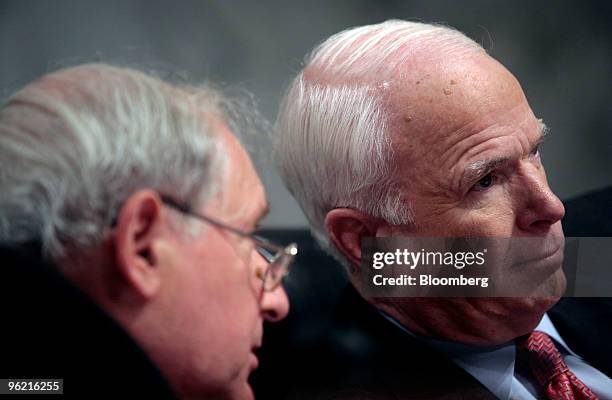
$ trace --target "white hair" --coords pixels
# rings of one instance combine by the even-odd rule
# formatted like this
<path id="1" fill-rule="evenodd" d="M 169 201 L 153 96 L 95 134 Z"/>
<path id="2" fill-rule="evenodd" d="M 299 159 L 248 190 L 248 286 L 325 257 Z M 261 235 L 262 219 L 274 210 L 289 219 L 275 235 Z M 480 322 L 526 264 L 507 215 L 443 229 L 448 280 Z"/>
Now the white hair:
<path id="1" fill-rule="evenodd" d="M 483 48 L 461 33 L 449 27 L 396 20 L 390 20 L 383 23 L 349 29 L 332 36 L 316 48 L 306 60 L 304 68 L 292 82 L 283 100 L 276 124 L 276 156 L 281 176 L 292 194 L 301 206 L 310 224 L 313 235 L 321 245 L 347 266 L 347 262 L 330 244 L 324 225 L 326 215 L 332 208 L 343 207 L 353 208 L 385 220 L 395 226 L 413 223 L 414 219 L 409 205 L 401 191 L 392 181 L 393 156 L 389 126 L 389 114 L 384 104 L 383 94 L 395 80 L 401 79 L 408 63 L 433 52 L 437 54 L 459 56 L 473 52 L 484 52 Z"/>
<path id="2" fill-rule="evenodd" d="M 67 69 L 48 75 L 14 94 L 0 110 L 0 244 L 39 242 L 46 257 L 56 259 L 65 255 L 66 245 L 80 247 L 96 244 L 115 218 L 123 202 L 135 191 L 142 188 L 150 188 L 192 207 L 218 193 L 220 180 L 226 165 L 222 141 L 210 126 L 214 119 L 224 121 L 223 98 L 217 91 L 206 87 L 177 87 L 138 71 L 101 64 L 90 64 Z"/>

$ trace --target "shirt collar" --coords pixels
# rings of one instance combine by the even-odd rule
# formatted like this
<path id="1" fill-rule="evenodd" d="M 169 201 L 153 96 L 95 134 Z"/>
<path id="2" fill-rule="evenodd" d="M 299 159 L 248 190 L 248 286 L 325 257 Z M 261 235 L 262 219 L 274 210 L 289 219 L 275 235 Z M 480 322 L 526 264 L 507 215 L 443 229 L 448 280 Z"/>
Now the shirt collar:
<path id="1" fill-rule="evenodd" d="M 539 324 L 534 330 L 543 332 L 553 339 L 554 339 L 558 346 L 560 351 L 568 353 L 576 357 L 580 358 L 577 354 L 572 351 L 563 339 L 557 330 L 547 314 L 545 314 Z"/>
<path id="2" fill-rule="evenodd" d="M 438 351 L 446 355 L 455 363 L 476 379 L 499 399 L 509 399 L 514 375 L 515 355 L 515 342 L 511 341 L 501 345 L 488 347 L 467 345 L 461 343 L 442 341 L 417 335 L 410 331 L 394 319 L 386 314 L 381 312 L 385 317 L 405 332 L 414 337 L 426 343 Z M 544 314 L 540 322 L 534 330 L 544 332 L 552 338 L 561 346 L 563 350 L 575 356 L 575 355 L 560 336 L 547 314 Z"/>

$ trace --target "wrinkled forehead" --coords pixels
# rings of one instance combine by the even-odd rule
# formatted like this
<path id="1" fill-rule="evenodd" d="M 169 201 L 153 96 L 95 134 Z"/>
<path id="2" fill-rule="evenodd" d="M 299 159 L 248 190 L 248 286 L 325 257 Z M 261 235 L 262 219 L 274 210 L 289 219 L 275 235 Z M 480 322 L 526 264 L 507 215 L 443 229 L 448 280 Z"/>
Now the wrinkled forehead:
<path id="1" fill-rule="evenodd" d="M 222 209 L 227 218 L 232 221 L 240 221 L 248 223 L 257 218 L 259 213 L 267 209 L 267 202 L 264 189 L 261 181 L 246 150 L 227 125 L 218 118 L 213 123 L 214 129 L 220 137 L 226 157 L 224 178 L 219 199 L 222 203 Z"/>
<path id="2" fill-rule="evenodd" d="M 458 134 L 470 131 L 475 132 L 487 125 L 513 123 L 517 120 L 517 115 L 527 115 L 531 113 L 523 92 L 518 82 L 510 72 L 497 61 L 482 52 L 458 58 L 440 59 L 430 64 L 421 64 L 412 69 L 407 68 L 399 73 L 393 86 L 384 94 L 385 104 L 389 111 L 389 125 L 392 141 L 397 145 L 408 145 L 413 150 L 423 147 L 422 151 L 428 151 L 439 142 L 447 140 Z M 535 120 L 524 123 L 531 123 Z"/>

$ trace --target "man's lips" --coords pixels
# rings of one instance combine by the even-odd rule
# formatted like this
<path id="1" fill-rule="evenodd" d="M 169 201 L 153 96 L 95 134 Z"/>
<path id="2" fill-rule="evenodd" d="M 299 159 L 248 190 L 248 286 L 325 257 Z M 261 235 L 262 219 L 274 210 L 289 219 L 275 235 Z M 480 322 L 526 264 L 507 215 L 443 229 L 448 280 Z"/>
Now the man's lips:
<path id="1" fill-rule="evenodd" d="M 561 262 L 563 258 L 563 250 L 564 246 L 563 242 L 561 243 L 557 243 L 551 246 L 547 249 L 543 252 L 535 256 L 530 255 L 530 256 L 521 259 L 513 265 L 516 267 L 520 267 L 535 263 L 546 263 L 549 261 L 556 261 L 557 257 L 561 257 Z"/>
<path id="2" fill-rule="evenodd" d="M 513 237 L 509 239 L 509 245 L 505 252 L 507 254 L 504 258 L 509 256 L 513 267 L 521 267 L 530 264 L 545 262 L 550 259 L 556 258 L 559 254 L 563 252 L 565 241 L 563 236 L 549 236 L 545 237 Z"/>
<path id="3" fill-rule="evenodd" d="M 533 297 L 535 290 L 558 274 L 562 267 L 564 257 L 563 244 L 541 251 L 535 257 L 532 253 L 526 260 L 510 264 L 508 269 L 503 271 L 497 279 L 498 285 L 496 295 L 504 297 Z"/>
<path id="4" fill-rule="evenodd" d="M 251 352 L 250 357 L 250 370 L 251 372 L 258 368 L 259 363 L 259 360 L 257 356 L 254 352 Z"/>
<path id="5" fill-rule="evenodd" d="M 260 347 L 261 349 L 261 343 L 259 343 L 252 347 L 250 356 L 250 363 L 251 371 L 255 370 L 258 366 L 259 364 L 259 360 L 257 356 L 257 352 L 258 354 Z"/>

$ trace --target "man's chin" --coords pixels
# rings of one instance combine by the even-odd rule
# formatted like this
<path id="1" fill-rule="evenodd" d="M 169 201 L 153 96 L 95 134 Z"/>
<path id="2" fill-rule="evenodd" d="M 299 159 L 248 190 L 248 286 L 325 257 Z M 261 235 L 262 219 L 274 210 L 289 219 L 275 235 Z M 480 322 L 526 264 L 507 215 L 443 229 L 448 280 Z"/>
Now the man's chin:
<path id="1" fill-rule="evenodd" d="M 243 381 L 241 384 L 229 389 L 215 395 L 208 394 L 203 397 L 193 397 L 200 399 L 202 398 L 214 400 L 254 400 L 255 398 L 254 393 L 249 383 Z"/>
<path id="2" fill-rule="evenodd" d="M 251 385 L 247 383 L 246 386 L 246 392 L 244 399 L 247 400 L 254 400 L 255 398 Z"/>
<path id="3" fill-rule="evenodd" d="M 478 326 L 498 327 L 498 329 L 488 329 L 475 336 L 472 344 L 489 346 L 502 344 L 532 332 L 540 322 L 544 314 L 558 302 L 564 293 L 566 285 L 566 277 L 560 268 L 555 274 L 535 291 L 531 296 L 521 297 L 475 298 L 467 300 L 475 307 L 479 309 L 485 320 L 490 320 L 490 325 L 479 321 Z"/>
<path id="4" fill-rule="evenodd" d="M 178 391 L 179 397 L 183 399 L 232 400 L 254 400 L 255 396 L 252 387 L 248 381 L 249 369 L 245 368 L 237 374 L 233 376 L 233 379 L 229 380 L 218 381 L 212 386 L 209 381 L 208 385 L 203 385 L 197 388 L 192 388 L 188 391 Z"/>
<path id="5" fill-rule="evenodd" d="M 560 266 L 555 273 L 538 287 L 530 297 L 540 302 L 542 307 L 547 307 L 545 311 L 549 309 L 559 301 L 564 294 L 567 286 L 567 280 L 563 270 Z"/>
<path id="6" fill-rule="evenodd" d="M 544 314 L 560 300 L 565 290 L 566 282 L 565 276 L 561 269 L 559 275 L 550 278 L 555 278 L 548 281 L 545 286 L 541 286 L 532 296 L 524 297 L 520 297 L 498 298 L 499 306 L 507 313 L 507 319 L 506 323 L 507 329 L 505 333 L 501 332 L 498 338 L 492 340 L 489 344 L 493 345 L 500 344 L 532 332 L 540 322 Z"/>
<path id="7" fill-rule="evenodd" d="M 249 382 L 249 378 L 254 369 L 252 363 L 246 371 L 246 373 L 241 377 L 240 382 L 237 382 L 233 396 L 229 398 L 232 400 L 254 400 L 255 396 L 251 385 Z"/>
<path id="8" fill-rule="evenodd" d="M 238 379 L 231 383 L 226 389 L 222 398 L 224 400 L 254 400 L 255 396 L 252 388 L 248 380 L 249 375 L 249 371 L 243 371 Z"/>

